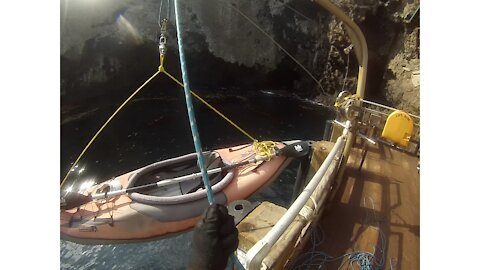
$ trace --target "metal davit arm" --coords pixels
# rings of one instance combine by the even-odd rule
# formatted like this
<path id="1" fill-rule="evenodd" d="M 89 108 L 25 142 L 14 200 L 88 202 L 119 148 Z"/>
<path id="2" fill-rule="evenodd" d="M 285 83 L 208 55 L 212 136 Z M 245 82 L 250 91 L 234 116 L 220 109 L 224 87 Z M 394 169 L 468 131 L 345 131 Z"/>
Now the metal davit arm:
<path id="1" fill-rule="evenodd" d="M 362 32 L 356 23 L 343 12 L 340 8 L 336 6 L 328 0 L 315 0 L 316 3 L 320 5 L 328 11 L 334 15 L 345 24 L 347 34 L 351 40 L 354 46 L 354 50 L 359 66 L 357 85 L 356 94 L 361 99 L 357 102 L 361 103 L 364 97 L 366 82 L 368 59 L 368 49 L 367 45 L 366 40 Z M 346 143 L 344 152 L 345 160 L 349 160 L 348 159 L 355 137 L 355 132 L 353 132 L 348 134 L 347 142 Z M 354 127 L 352 128 L 355 129 L 355 123 L 352 123 Z"/>
<path id="2" fill-rule="evenodd" d="M 347 33 L 352 42 L 354 46 L 354 50 L 359 64 L 358 80 L 356 94 L 363 100 L 365 90 L 367 70 L 368 60 L 368 49 L 367 45 L 366 40 L 362 32 L 356 23 L 350 18 L 339 8 L 327 0 L 315 0 L 316 4 L 317 3 L 334 15 L 346 25 Z"/>

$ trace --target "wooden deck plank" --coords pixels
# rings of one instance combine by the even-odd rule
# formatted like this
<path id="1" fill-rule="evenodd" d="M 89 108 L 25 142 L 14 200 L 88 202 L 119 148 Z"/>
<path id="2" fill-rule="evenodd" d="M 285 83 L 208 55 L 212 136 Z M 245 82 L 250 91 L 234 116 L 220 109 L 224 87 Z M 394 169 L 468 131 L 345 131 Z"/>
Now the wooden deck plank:
<path id="1" fill-rule="evenodd" d="M 324 241 L 315 249 L 336 257 L 352 251 L 359 251 L 376 252 L 377 257 L 381 257 L 380 250 L 382 242 L 380 231 L 384 234 L 386 256 L 383 269 L 420 269 L 420 251 L 420 178 L 417 169 L 418 158 L 383 146 L 369 147 L 369 152 L 361 170 L 358 170 L 361 158 L 361 150 L 357 148 L 352 149 L 351 155 L 344 175 L 344 179 L 328 210 L 325 212 L 318 225 L 318 231 L 324 234 Z M 337 269 L 341 264 L 341 260 L 326 264 L 323 269 Z M 348 269 L 348 264 L 344 264 L 340 269 Z"/>

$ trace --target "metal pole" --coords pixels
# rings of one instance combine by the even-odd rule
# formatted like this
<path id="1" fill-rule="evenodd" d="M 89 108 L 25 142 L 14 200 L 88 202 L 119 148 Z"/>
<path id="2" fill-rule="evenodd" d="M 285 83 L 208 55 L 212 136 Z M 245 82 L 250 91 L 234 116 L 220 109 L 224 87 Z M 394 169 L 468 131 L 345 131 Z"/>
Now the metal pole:
<path id="1" fill-rule="evenodd" d="M 327 0 L 316 0 L 316 2 L 343 22 L 347 28 L 347 34 L 354 45 L 354 50 L 358 60 L 359 60 L 359 67 L 357 89 L 356 93 L 359 97 L 363 99 L 365 90 L 366 78 L 367 72 L 368 56 L 368 52 L 366 40 L 362 32 L 356 23 L 350 18 L 339 8 L 329 1 Z"/>
<path id="2" fill-rule="evenodd" d="M 368 50 L 366 40 L 362 32 L 356 23 L 343 12 L 340 8 L 336 6 L 328 0 L 314 0 L 320 5 L 339 19 L 345 24 L 347 34 L 354 45 L 354 51 L 359 63 L 358 79 L 356 93 L 359 98 L 363 99 L 365 90 L 367 72 L 368 58 Z M 353 127 L 353 132 L 348 135 L 347 140 L 343 154 L 347 161 L 355 139 L 355 135 L 356 123 L 352 123 Z M 341 168 L 339 174 L 342 178 L 345 164 L 340 164 Z M 361 104 L 361 100 L 357 101 Z"/>
<path id="3" fill-rule="evenodd" d="M 392 107 L 391 107 L 378 103 L 370 101 L 363 99 L 362 101 L 365 103 L 373 105 L 390 110 L 394 111 L 399 109 L 397 109 Z M 420 119 L 420 116 L 415 115 L 407 112 L 409 115 L 418 119 Z"/>

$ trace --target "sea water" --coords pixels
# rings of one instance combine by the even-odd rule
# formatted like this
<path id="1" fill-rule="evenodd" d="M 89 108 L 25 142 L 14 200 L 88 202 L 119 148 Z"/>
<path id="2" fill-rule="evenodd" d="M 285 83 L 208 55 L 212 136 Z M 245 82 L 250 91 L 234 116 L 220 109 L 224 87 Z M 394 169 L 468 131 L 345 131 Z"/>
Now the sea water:
<path id="1" fill-rule="evenodd" d="M 91 146 L 67 181 L 65 187 L 73 186 L 74 190 L 87 181 L 102 182 L 115 176 L 163 159 L 194 152 L 184 100 L 180 91 L 166 92 L 159 96 L 144 98 L 138 98 L 125 107 Z M 289 140 L 293 139 L 312 140 L 322 140 L 325 122 L 333 117 L 333 112 L 322 106 L 296 99 L 268 94 L 263 94 L 259 91 L 240 94 L 215 96 L 208 99 L 212 104 L 258 140 Z M 61 240 L 60 259 L 62 269 L 184 269 L 191 249 L 191 231 L 171 238 L 141 243 L 106 245 L 82 245 Z M 64 175 L 91 137 L 115 109 L 115 104 L 104 106 L 91 105 L 67 116 L 62 115 L 61 138 L 61 175 Z M 244 135 L 200 103 L 196 102 L 194 106 L 201 140 L 205 150 L 237 145 L 250 142 Z M 287 207 L 291 201 L 298 162 L 292 162 L 275 182 L 249 199 L 253 201 L 266 200 Z M 208 97 L 210 93 L 206 92 L 201 94 Z"/>

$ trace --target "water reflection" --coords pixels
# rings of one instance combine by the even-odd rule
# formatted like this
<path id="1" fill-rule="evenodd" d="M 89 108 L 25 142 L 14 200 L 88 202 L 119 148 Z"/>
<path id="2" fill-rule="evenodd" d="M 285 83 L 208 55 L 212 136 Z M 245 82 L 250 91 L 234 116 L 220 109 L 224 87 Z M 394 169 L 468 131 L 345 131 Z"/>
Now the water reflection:
<path id="1" fill-rule="evenodd" d="M 109 269 L 185 269 L 185 262 L 189 255 L 191 248 L 190 240 L 192 232 L 188 232 L 172 238 L 147 242 L 129 244 L 107 245 L 83 245 L 61 241 L 61 269 L 96 269 L 100 270 Z"/>

